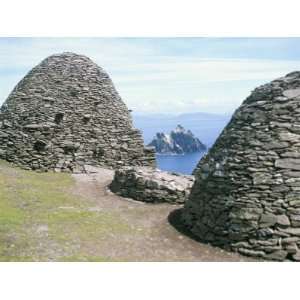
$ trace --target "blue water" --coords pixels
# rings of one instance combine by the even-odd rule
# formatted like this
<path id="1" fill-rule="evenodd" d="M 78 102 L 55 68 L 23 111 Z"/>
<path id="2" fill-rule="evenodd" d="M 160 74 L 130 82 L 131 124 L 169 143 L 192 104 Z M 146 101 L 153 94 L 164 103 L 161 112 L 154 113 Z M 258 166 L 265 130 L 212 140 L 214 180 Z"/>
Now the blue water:
<path id="1" fill-rule="evenodd" d="M 157 154 L 156 156 L 158 168 L 165 171 L 170 171 L 190 175 L 203 155 L 206 153 L 204 152 L 198 152 L 196 153 L 180 155 L 161 155 Z"/>

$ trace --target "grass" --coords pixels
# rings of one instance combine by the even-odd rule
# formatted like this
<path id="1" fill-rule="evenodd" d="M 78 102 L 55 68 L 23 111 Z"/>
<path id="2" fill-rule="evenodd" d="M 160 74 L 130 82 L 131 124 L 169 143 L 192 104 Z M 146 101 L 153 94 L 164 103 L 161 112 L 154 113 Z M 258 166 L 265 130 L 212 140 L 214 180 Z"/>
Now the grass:
<path id="1" fill-rule="evenodd" d="M 69 174 L 53 173 L 38 173 L 18 169 L 0 160 L 0 261 L 112 261 L 111 257 L 103 257 L 93 254 L 93 247 L 100 247 L 106 236 L 133 234 L 135 230 L 117 214 L 110 212 L 89 211 L 89 199 L 84 199 L 71 193 L 75 183 Z"/>

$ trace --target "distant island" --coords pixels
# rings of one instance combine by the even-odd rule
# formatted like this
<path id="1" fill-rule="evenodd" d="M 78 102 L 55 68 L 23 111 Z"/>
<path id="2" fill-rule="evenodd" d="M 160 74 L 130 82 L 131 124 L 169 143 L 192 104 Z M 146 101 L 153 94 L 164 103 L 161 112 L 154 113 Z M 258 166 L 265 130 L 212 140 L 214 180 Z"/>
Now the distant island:
<path id="1" fill-rule="evenodd" d="M 161 154 L 182 154 L 200 152 L 204 151 L 208 148 L 189 130 L 185 130 L 183 126 L 177 124 L 177 127 L 168 134 L 162 133 L 157 133 L 153 140 L 147 145 L 150 146 L 155 147 L 156 153 Z"/>

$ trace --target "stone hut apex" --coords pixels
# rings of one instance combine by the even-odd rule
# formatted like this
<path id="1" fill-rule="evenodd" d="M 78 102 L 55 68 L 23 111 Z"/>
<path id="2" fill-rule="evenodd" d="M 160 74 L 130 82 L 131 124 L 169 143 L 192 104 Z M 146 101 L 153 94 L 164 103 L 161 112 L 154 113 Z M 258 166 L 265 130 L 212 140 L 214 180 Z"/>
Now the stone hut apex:
<path id="1" fill-rule="evenodd" d="M 49 170 L 76 171 L 84 171 L 85 165 L 117 167 L 127 165 L 155 166 L 154 150 L 144 147 L 142 136 L 139 130 L 133 128 L 131 117 L 125 104 L 120 97 L 107 73 L 87 57 L 71 53 L 63 53 L 48 57 L 32 70 L 22 79 L 9 96 L 1 108 L 0 115 L 0 158 L 4 159 L 24 168 L 45 171 Z"/>

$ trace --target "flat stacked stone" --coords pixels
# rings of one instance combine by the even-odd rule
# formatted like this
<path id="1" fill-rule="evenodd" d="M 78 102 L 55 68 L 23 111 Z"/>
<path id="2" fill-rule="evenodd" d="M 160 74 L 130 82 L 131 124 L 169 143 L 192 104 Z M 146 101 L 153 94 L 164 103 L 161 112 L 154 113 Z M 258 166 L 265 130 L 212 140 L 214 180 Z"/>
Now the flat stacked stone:
<path id="1" fill-rule="evenodd" d="M 0 115 L 0 158 L 5 159 L 23 168 L 43 171 L 52 170 L 77 172 L 84 170 L 83 165 L 118 167 L 124 165 L 138 165 L 155 166 L 155 154 L 153 149 L 144 148 L 141 132 L 133 128 L 130 114 L 125 104 L 120 97 L 107 73 L 88 58 L 84 56 L 71 53 L 64 53 L 57 55 L 50 56 L 30 71 L 15 88 L 1 108 Z"/>
<path id="2" fill-rule="evenodd" d="M 195 171 L 196 180 L 182 214 L 182 220 L 187 227 L 202 240 L 243 254 L 271 260 L 300 260 L 300 85 L 300 72 L 293 72 L 282 78 L 277 79 L 254 90 L 234 114 L 231 120 L 207 155 L 200 161 Z"/>
<path id="3" fill-rule="evenodd" d="M 185 202 L 189 195 L 192 186 L 194 182 L 194 176 L 182 175 L 174 173 L 160 171 L 160 170 L 147 167 L 123 167 L 115 172 L 114 178 L 110 186 L 111 191 L 121 196 L 134 199 L 140 201 L 151 203 L 160 203 L 164 202 L 176 204 L 181 204 Z"/>

